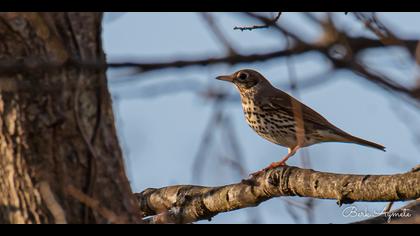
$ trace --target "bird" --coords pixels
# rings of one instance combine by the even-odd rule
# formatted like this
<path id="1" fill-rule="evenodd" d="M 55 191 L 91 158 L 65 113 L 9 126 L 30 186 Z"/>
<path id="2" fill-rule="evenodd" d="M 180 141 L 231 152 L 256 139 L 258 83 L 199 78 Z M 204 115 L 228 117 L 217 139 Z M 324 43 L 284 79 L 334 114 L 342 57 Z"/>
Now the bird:
<path id="1" fill-rule="evenodd" d="M 286 161 L 296 153 L 301 148 L 320 143 L 327 142 L 337 142 L 352 143 L 378 149 L 385 152 L 385 147 L 381 145 L 352 135 L 335 126 L 320 114 L 287 93 L 275 87 L 261 74 L 258 71 L 250 69 L 242 69 L 230 75 L 217 76 L 216 79 L 233 83 L 239 91 L 244 115 L 247 123 L 258 135 L 275 144 L 288 148 L 288 154 L 279 161 L 271 163 L 269 166 L 250 175 L 256 175 L 267 170 L 281 166 L 286 165 Z"/>

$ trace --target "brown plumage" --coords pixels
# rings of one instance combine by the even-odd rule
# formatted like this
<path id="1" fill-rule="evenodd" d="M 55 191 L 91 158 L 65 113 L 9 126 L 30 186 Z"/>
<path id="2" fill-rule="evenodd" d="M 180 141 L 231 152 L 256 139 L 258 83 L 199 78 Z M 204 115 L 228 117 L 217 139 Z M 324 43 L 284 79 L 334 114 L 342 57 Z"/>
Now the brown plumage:
<path id="1" fill-rule="evenodd" d="M 385 147 L 381 145 L 356 137 L 349 134 L 335 126 L 317 112 L 297 100 L 288 94 L 272 86 L 268 80 L 256 70 L 245 69 L 236 72 L 231 75 L 217 77 L 217 79 L 228 81 L 234 83 L 239 90 L 245 117 L 247 122 L 252 129 L 261 136 L 269 141 L 282 146 L 288 147 L 289 151 L 288 155 L 278 162 L 274 162 L 266 169 L 285 164 L 286 160 L 293 155 L 300 148 L 323 142 L 345 142 L 358 144 L 379 149 L 385 152 Z"/>

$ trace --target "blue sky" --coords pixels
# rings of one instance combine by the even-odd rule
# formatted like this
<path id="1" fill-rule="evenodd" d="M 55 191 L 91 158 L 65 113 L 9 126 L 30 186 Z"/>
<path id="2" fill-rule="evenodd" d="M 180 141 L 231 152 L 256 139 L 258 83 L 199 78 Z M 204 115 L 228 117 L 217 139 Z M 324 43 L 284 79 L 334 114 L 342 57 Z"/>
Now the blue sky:
<path id="1" fill-rule="evenodd" d="M 191 178 L 193 161 L 198 150 L 204 130 L 211 116 L 214 104 L 198 95 L 209 88 L 228 91 L 234 99 L 225 105 L 225 114 L 229 116 L 237 135 L 247 173 L 258 170 L 279 159 L 287 153 L 287 149 L 268 142 L 254 133 L 245 122 L 236 90 L 229 84 L 213 79 L 217 76 L 245 68 L 257 69 L 278 87 L 289 92 L 289 77 L 285 59 L 277 59 L 264 63 L 241 64 L 233 66 L 221 65 L 206 67 L 194 67 L 180 70 L 174 69 L 131 76 L 127 72 L 109 71 L 109 86 L 114 98 L 114 110 L 121 144 L 124 150 L 129 177 L 134 191 L 141 191 L 146 188 L 180 184 L 222 185 L 240 181 L 244 176 L 240 176 L 220 158 L 232 155 L 223 143 L 219 130 L 215 130 L 215 139 L 205 160 L 200 183 Z M 414 108 L 351 73 L 343 72 L 329 76 L 330 82 L 298 91 L 300 100 L 316 110 L 339 127 L 357 136 L 383 144 L 387 147 L 387 153 L 357 145 L 336 143 L 325 143 L 307 148 L 312 169 L 322 171 L 357 174 L 389 174 L 407 171 L 419 162 L 419 149 L 413 139 L 412 130 L 420 116 Z M 106 21 L 103 33 L 104 48 L 109 60 L 116 61 L 126 59 L 149 59 L 167 61 L 172 59 L 224 55 L 225 51 L 197 13 L 126 13 L 115 19 Z M 270 29 L 241 32 L 232 30 L 234 26 L 255 24 L 237 13 L 214 13 L 217 22 L 238 51 L 242 53 L 261 52 L 284 48 L 287 43 Z M 255 209 L 245 209 L 218 215 L 212 221 L 218 223 L 246 223 L 253 219 L 260 223 L 294 223 L 293 219 L 286 211 L 287 202 L 279 198 L 264 203 Z M 417 67 L 408 61 L 405 53 L 396 49 L 390 52 L 369 52 L 368 61 L 378 69 L 399 79 L 401 83 L 413 84 L 418 73 Z M 386 24 L 406 37 L 420 37 L 420 29 L 416 23 L 420 20 L 420 14 L 410 13 L 379 14 Z M 297 80 L 304 80 L 328 70 L 328 66 L 322 58 L 313 54 L 293 58 Z M 315 223 L 343 223 L 361 219 L 342 217 L 343 207 L 339 208 L 333 200 L 317 200 L 315 207 Z M 279 22 L 303 35 L 309 40 L 316 40 L 320 30 L 308 23 L 297 13 L 283 13 Z M 354 21 L 352 16 L 336 13 L 336 23 L 353 35 L 369 35 L 362 26 Z M 358 203 L 357 206 L 373 211 L 384 208 L 385 203 Z M 288 161 L 289 165 L 303 166 L 299 153 Z M 306 222 L 304 213 L 296 207 L 295 212 Z M 110 19 L 118 13 L 111 13 L 105 17 Z M 303 202 L 297 198 L 285 198 L 297 202 Z M 403 123 L 401 116 L 406 118 Z"/>

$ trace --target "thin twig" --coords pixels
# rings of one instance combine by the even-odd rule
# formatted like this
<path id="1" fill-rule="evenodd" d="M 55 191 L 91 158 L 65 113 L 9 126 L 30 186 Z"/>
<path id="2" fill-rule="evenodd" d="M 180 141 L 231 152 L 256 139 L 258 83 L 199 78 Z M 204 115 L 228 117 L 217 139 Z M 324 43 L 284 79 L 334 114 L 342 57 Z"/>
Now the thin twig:
<path id="1" fill-rule="evenodd" d="M 220 29 L 216 24 L 213 17 L 208 13 L 202 13 L 200 14 L 209 27 L 209 28 L 220 42 L 227 50 L 231 55 L 236 55 L 237 53 L 233 46 L 227 39 L 223 33 Z"/>
<path id="2" fill-rule="evenodd" d="M 197 182 L 200 182 L 202 171 L 203 166 L 206 159 L 208 155 L 208 150 L 213 140 L 214 132 L 215 128 L 222 122 L 223 112 L 223 101 L 224 96 L 222 97 L 218 97 L 214 102 L 213 109 L 213 113 L 206 127 L 204 132 L 197 152 L 194 159 L 192 167 L 192 179 Z"/>
<path id="3" fill-rule="evenodd" d="M 241 149 L 239 144 L 239 140 L 234 129 L 234 125 L 231 121 L 230 116 L 226 115 L 223 117 L 221 129 L 225 132 L 226 143 L 228 144 L 232 151 L 233 156 L 235 160 L 230 160 L 231 165 L 237 170 L 241 177 L 246 177 L 247 174 L 246 171 L 247 170 Z"/>
<path id="4" fill-rule="evenodd" d="M 391 211 L 389 210 L 391 210 L 394 203 L 392 200 L 391 203 L 390 201 L 384 209 L 383 212 L 386 213 Z"/>
<path id="5" fill-rule="evenodd" d="M 366 28 L 376 35 L 381 42 L 385 45 L 394 44 L 392 45 L 398 44 L 404 47 L 404 43 L 392 32 L 380 22 L 375 13 L 372 13 L 372 18 L 370 19 L 366 16 L 361 13 L 358 13 L 354 12 L 353 15 L 360 21 L 364 24 Z"/>
<path id="6" fill-rule="evenodd" d="M 235 30 L 242 30 L 240 31 L 248 30 L 250 31 L 256 29 L 261 29 L 268 28 L 276 23 L 280 17 L 282 12 L 278 12 L 275 18 L 267 22 L 263 25 L 244 26 L 241 27 L 237 26 L 236 26 L 232 29 Z"/>

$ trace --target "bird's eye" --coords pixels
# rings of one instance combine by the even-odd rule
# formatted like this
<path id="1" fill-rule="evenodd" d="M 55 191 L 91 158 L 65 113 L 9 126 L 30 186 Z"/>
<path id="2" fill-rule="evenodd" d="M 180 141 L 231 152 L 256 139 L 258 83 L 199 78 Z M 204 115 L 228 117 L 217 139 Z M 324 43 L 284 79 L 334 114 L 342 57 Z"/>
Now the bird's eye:
<path id="1" fill-rule="evenodd" d="M 239 80 L 243 81 L 247 79 L 248 78 L 248 74 L 246 73 L 240 72 L 237 77 Z"/>

